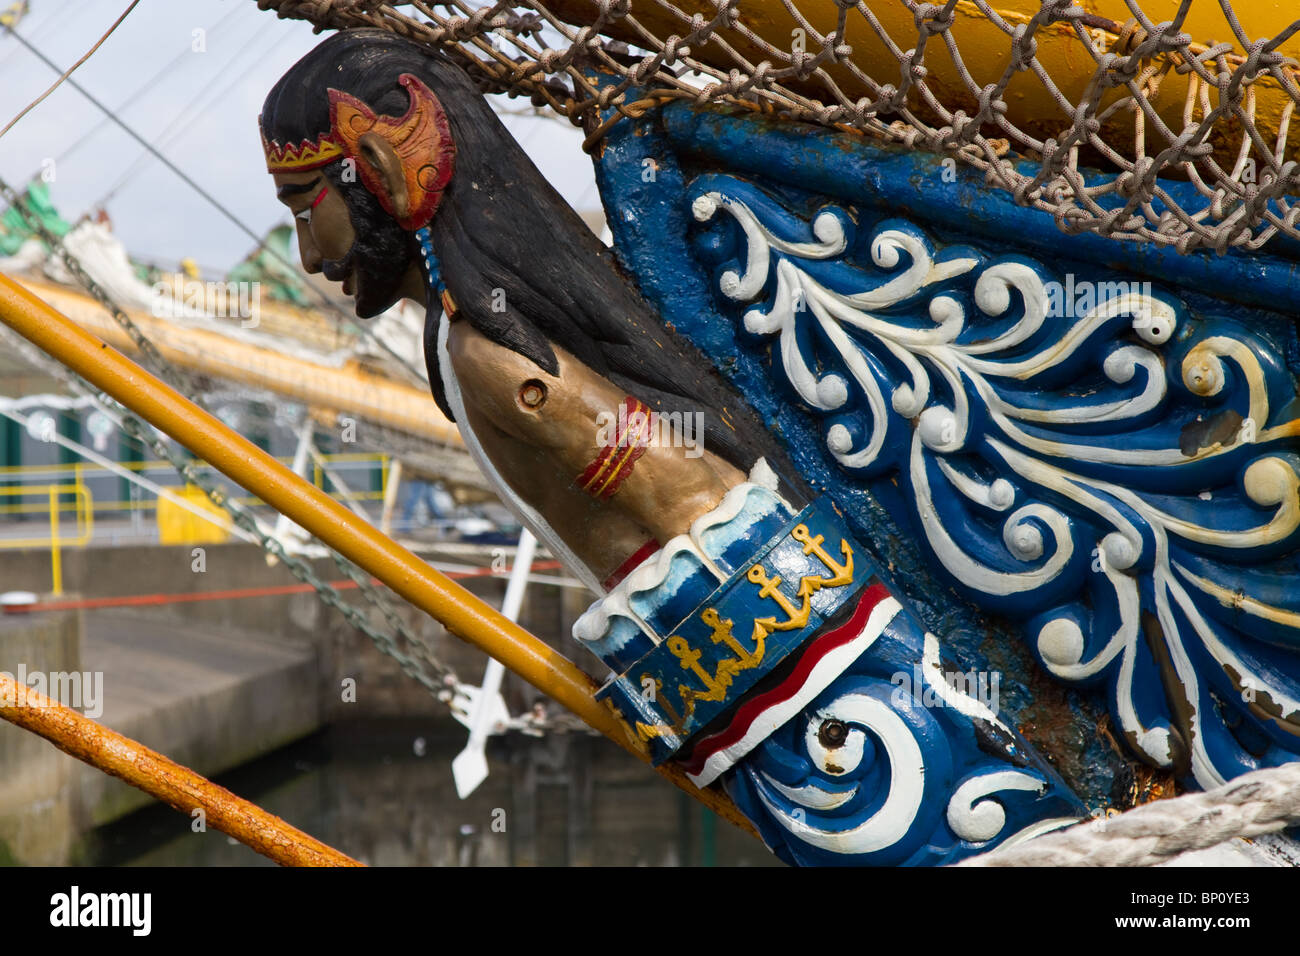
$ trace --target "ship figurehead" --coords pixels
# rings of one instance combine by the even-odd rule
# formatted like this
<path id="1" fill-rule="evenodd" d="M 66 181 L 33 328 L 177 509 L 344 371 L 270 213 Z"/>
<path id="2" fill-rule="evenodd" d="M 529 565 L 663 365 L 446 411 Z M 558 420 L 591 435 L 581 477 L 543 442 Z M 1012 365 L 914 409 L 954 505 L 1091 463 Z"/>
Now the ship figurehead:
<path id="1" fill-rule="evenodd" d="M 384 31 L 352 29 L 330 37 L 290 69 L 268 94 L 259 123 L 278 197 L 295 216 L 303 266 L 341 284 L 365 319 L 408 297 L 426 303 L 425 353 L 434 400 L 459 426 L 472 454 L 522 521 L 600 597 L 575 625 L 575 635 L 613 674 L 599 693 L 656 763 L 675 760 L 699 787 L 724 786 L 780 858 L 793 863 L 943 864 L 1078 819 L 1084 809 L 1063 781 L 998 714 L 987 693 L 946 679 L 939 638 L 926 632 L 830 501 L 813 493 L 766 421 L 717 373 L 707 357 L 664 322 L 602 244 L 538 172 L 460 68 L 437 52 Z"/>

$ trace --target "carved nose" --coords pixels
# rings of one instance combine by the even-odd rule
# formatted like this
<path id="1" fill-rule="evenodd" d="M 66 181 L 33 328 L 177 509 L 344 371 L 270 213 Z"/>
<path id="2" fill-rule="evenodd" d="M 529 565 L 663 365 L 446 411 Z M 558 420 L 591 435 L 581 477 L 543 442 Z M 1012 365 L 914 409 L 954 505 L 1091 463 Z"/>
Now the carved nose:
<path id="1" fill-rule="evenodd" d="M 300 223 L 297 234 L 301 262 L 305 271 L 310 274 L 316 274 L 321 272 L 322 257 L 312 241 L 308 232 Z"/>

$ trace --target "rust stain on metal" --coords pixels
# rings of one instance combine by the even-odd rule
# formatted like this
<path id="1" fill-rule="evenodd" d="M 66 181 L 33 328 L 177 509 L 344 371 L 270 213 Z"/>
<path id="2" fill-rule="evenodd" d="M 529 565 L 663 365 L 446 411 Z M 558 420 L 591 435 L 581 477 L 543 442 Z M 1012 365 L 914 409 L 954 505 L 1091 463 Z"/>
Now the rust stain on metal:
<path id="1" fill-rule="evenodd" d="M 1107 720 L 1104 709 L 1053 680 L 1037 663 L 1023 643 L 1013 640 L 993 626 L 987 626 L 979 646 L 990 667 L 1023 682 L 1029 699 L 1020 712 L 1016 728 L 1057 771 L 1075 792 L 1082 793 L 1095 789 L 1088 784 L 1102 772 L 1123 785 L 1111 787 L 1110 801 L 1125 810 L 1136 759 L 1106 733 L 1110 744 L 1103 763 L 1099 765 L 1094 751 L 1090 756 L 1089 743 Z"/>
<path id="2" fill-rule="evenodd" d="M 284 866 L 362 866 L 360 862 L 327 845 L 185 767 L 47 697 L 0 672 L 0 717 L 43 737 L 68 754 L 138 788 L 185 814 L 201 808 L 209 825 Z"/>
<path id="3" fill-rule="evenodd" d="M 1097 735 L 1118 758 L 1126 759 L 1128 770 L 1117 779 L 1118 786 L 1111 791 L 1119 810 L 1126 810 L 1152 801 L 1181 795 L 1183 789 L 1177 782 L 1175 775 L 1170 771 L 1157 768 L 1132 760 L 1124 744 L 1117 738 L 1109 715 L 1104 715 L 1097 725 Z"/>
<path id="4" fill-rule="evenodd" d="M 1169 735 L 1170 754 L 1174 771 L 1177 776 L 1186 776 L 1190 773 L 1191 747 L 1194 738 L 1193 719 L 1196 711 L 1175 668 L 1168 649 L 1162 626 L 1156 616 L 1144 610 L 1141 617 L 1142 631 L 1158 667 L 1172 719 Z M 1136 745 L 1136 740 L 1132 740 L 1135 752 L 1142 753 Z"/>

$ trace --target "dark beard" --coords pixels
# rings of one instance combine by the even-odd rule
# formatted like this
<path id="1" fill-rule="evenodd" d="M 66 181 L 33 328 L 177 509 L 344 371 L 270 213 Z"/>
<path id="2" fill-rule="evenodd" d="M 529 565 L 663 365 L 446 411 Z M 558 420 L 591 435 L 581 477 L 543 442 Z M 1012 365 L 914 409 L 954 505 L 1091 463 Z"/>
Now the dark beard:
<path id="1" fill-rule="evenodd" d="M 321 261 L 321 272 L 332 281 L 341 281 L 356 270 L 354 296 L 356 316 L 363 319 L 369 319 L 387 310 L 402 297 L 402 283 L 414 259 L 415 238 L 404 230 L 383 209 L 376 198 L 359 182 L 342 182 L 336 169 L 331 166 L 324 170 L 325 175 L 346 202 L 355 238 L 352 246 L 342 259 Z"/>

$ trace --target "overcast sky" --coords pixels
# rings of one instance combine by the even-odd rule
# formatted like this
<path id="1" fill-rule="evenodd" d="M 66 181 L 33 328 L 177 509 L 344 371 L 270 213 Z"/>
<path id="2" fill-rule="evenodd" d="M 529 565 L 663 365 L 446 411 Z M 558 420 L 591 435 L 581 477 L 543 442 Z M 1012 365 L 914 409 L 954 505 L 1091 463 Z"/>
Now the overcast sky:
<path id="1" fill-rule="evenodd" d="M 266 93 L 287 68 L 325 37 L 312 34 L 310 25 L 260 11 L 253 0 L 144 0 L 105 43 L 72 77 L 194 179 L 259 236 L 289 218 L 274 198 L 255 122 Z M 118 187 L 106 204 L 116 232 L 134 257 L 172 267 L 181 257 L 192 256 L 210 276 L 220 275 L 251 251 L 252 240 L 167 168 L 110 121 L 80 93 L 65 83 L 0 140 L 0 174 L 17 188 L 54 159 L 53 200 L 65 218 L 74 221 Z M 88 50 L 127 5 L 127 0 L 33 0 L 17 31 L 63 69 Z M 565 121 L 510 115 L 502 118 L 558 190 L 580 211 L 600 206 L 589 159 L 581 152 L 581 133 Z M 10 36 L 0 33 L 0 127 L 45 90 L 57 75 Z M 527 100 L 493 97 L 499 111 L 526 110 Z M 202 31 L 204 52 L 195 52 L 197 29 Z"/>

